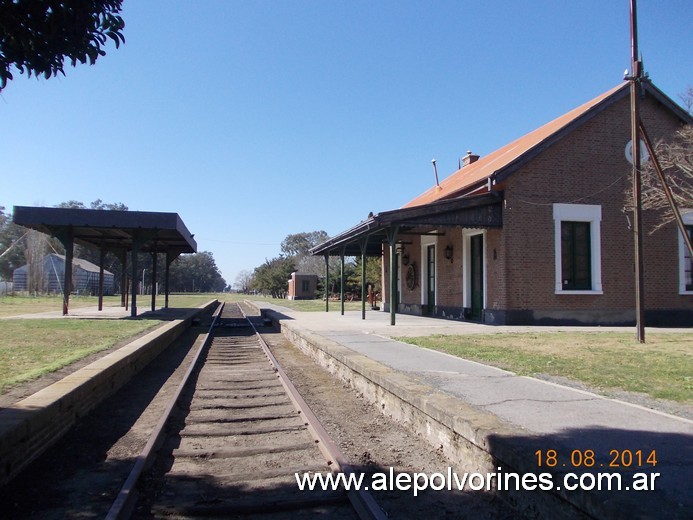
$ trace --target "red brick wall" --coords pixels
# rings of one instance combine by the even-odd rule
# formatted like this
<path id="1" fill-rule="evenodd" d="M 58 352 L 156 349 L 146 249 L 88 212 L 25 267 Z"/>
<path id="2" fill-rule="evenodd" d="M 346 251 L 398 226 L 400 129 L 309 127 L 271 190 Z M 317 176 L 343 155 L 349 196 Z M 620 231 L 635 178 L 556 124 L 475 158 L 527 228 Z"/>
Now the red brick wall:
<path id="1" fill-rule="evenodd" d="M 502 249 L 506 271 L 505 296 L 500 292 L 489 307 L 496 304 L 507 309 L 630 309 L 634 307 L 633 272 L 633 233 L 622 210 L 626 202 L 626 190 L 631 181 L 631 167 L 624 155 L 625 144 L 630 140 L 630 119 L 629 100 L 626 96 L 551 147 L 509 178 L 506 185 Z M 601 234 L 603 295 L 555 295 L 555 261 L 553 203 L 599 204 L 602 208 Z M 656 217 L 647 212 L 644 217 L 645 238 L 646 308 L 693 308 L 693 298 L 678 295 L 678 246 L 675 228 L 669 226 L 652 235 L 648 234 Z M 656 109 L 656 101 L 650 98 L 642 101 L 642 118 L 652 139 L 673 133 L 678 123 L 674 117 Z"/>
<path id="2" fill-rule="evenodd" d="M 488 309 L 503 309 L 507 308 L 508 302 L 506 291 L 507 282 L 504 274 L 509 267 L 506 261 L 504 234 L 501 229 L 491 229 L 486 232 L 487 270 L 487 291 L 486 300 Z"/>
<path id="3" fill-rule="evenodd" d="M 458 228 L 450 228 L 439 231 L 445 231 L 445 236 L 438 237 L 438 242 L 436 254 L 437 276 L 437 304 L 441 306 L 461 306 L 463 299 L 463 263 L 462 230 Z M 445 258 L 445 247 L 452 246 L 452 261 Z"/>

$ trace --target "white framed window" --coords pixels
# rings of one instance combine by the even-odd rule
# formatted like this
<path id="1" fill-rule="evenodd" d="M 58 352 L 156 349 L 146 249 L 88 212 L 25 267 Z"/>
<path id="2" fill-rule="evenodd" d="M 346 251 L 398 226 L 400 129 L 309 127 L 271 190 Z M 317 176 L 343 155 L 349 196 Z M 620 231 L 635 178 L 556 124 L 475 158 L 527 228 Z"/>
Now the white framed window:
<path id="1" fill-rule="evenodd" d="M 685 242 L 677 226 L 677 232 L 679 247 L 679 294 L 693 294 L 693 262 L 689 253 Z M 681 214 L 688 235 L 693 241 L 693 211 Z"/>
<path id="2" fill-rule="evenodd" d="M 567 204 L 558 204 L 553 204 L 555 257 L 555 294 L 603 294 L 601 271 L 601 205 Z"/>

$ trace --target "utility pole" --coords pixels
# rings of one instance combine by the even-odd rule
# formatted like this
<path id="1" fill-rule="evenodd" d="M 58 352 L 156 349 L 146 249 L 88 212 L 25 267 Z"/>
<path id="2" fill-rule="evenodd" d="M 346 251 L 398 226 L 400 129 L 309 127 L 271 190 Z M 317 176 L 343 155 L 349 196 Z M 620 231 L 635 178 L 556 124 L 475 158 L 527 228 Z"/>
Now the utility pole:
<path id="1" fill-rule="evenodd" d="M 638 56 L 637 23 L 637 15 L 636 0 L 630 0 L 631 55 L 630 89 L 631 107 L 631 127 L 633 171 L 634 241 L 635 287 L 636 311 L 636 339 L 641 343 L 645 343 L 644 312 L 644 283 L 642 233 L 641 188 L 641 175 L 640 171 L 641 159 L 641 150 L 639 129 L 640 125 L 638 91 L 643 78 L 642 63 Z"/>

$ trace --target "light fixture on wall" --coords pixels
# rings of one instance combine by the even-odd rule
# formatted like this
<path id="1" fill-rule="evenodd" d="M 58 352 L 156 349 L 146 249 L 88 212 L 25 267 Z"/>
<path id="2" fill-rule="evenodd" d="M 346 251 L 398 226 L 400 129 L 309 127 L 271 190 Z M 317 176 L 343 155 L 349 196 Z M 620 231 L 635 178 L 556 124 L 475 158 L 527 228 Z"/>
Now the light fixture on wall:
<path id="1" fill-rule="evenodd" d="M 447 260 L 450 260 L 451 264 L 453 261 L 453 249 L 452 245 L 447 245 L 444 250 L 444 255 Z"/>

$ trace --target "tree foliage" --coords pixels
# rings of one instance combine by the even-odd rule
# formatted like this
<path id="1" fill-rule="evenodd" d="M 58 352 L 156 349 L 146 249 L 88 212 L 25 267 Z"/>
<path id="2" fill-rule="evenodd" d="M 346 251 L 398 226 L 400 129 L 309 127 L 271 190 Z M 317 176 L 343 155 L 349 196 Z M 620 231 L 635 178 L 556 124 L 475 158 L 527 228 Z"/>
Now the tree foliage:
<path id="1" fill-rule="evenodd" d="M 653 144 L 655 156 L 662 170 L 676 205 L 680 211 L 693 209 L 693 128 L 690 124 L 679 128 L 672 138 L 667 140 L 661 140 Z M 641 173 L 641 208 L 647 210 L 654 210 L 659 212 L 659 219 L 652 231 L 653 233 L 662 227 L 674 221 L 675 217 L 652 159 L 642 164 Z M 689 86 L 686 92 L 680 96 L 684 106 L 690 114 L 693 109 L 693 86 Z M 630 185 L 626 191 L 625 208 L 629 211 L 633 211 L 633 189 Z"/>
<path id="2" fill-rule="evenodd" d="M 255 268 L 250 288 L 269 295 L 275 298 L 285 298 L 288 290 L 288 281 L 292 273 L 296 270 L 295 267 L 294 257 L 279 256 L 271 260 L 266 260 L 264 264 Z"/>
<path id="3" fill-rule="evenodd" d="M 693 209 L 693 126 L 688 125 L 679 129 L 671 142 L 662 141 L 655 144 L 655 154 L 662 169 L 675 202 L 679 209 Z M 642 208 L 647 209 L 662 210 L 662 216 L 657 228 L 676 220 L 652 162 L 650 160 L 642 172 Z"/>
<path id="4" fill-rule="evenodd" d="M 169 286 L 171 292 L 220 292 L 225 290 L 226 286 L 226 282 L 221 275 L 211 252 L 200 252 L 200 253 L 181 255 L 170 265 Z M 159 269 L 160 280 L 163 281 L 163 270 Z"/>
<path id="5" fill-rule="evenodd" d="M 122 0 L 0 0 L 0 91 L 13 77 L 11 70 L 14 66 L 21 73 L 49 78 L 60 73 L 64 75 L 64 63 L 67 58 L 74 67 L 77 62 L 94 64 L 99 57 L 105 55 L 104 48 L 110 38 L 118 48 L 124 41 L 123 31 L 125 25 L 121 16 Z"/>
<path id="6" fill-rule="evenodd" d="M 381 257 L 366 257 L 366 285 L 370 284 L 373 288 L 373 292 L 378 293 L 382 293 L 382 262 Z M 360 292 L 361 282 L 361 258 L 357 257 L 355 260 L 355 267 L 358 277 L 355 281 L 358 285 L 358 289 Z"/>
<path id="7" fill-rule="evenodd" d="M 0 279 L 4 281 L 11 281 L 13 277 L 13 270 L 26 264 L 23 248 L 19 242 L 28 230 L 13 223 L 10 215 L 5 212 L 5 208 L 0 205 Z"/>
<path id="8" fill-rule="evenodd" d="M 101 199 L 97 199 L 90 204 L 90 209 L 97 210 L 123 211 L 129 211 L 129 207 L 122 203 L 104 203 Z"/>
<path id="9" fill-rule="evenodd" d="M 252 280 L 253 274 L 250 270 L 241 270 L 236 277 L 234 285 L 234 289 L 239 292 L 246 294 L 249 292 Z"/>
<path id="10" fill-rule="evenodd" d="M 90 209 L 109 210 L 128 211 L 128 206 L 121 202 L 111 203 L 105 203 L 101 199 L 97 199 L 89 204 L 89 208 L 80 201 L 70 200 L 59 203 L 56 207 L 61 208 L 74 209 Z M 120 285 L 121 281 L 122 267 L 119 256 L 115 253 L 111 251 L 107 251 L 104 260 L 104 269 L 114 274 L 114 281 L 116 293 L 121 290 Z M 75 244 L 74 249 L 74 257 L 86 260 L 96 265 L 100 264 L 100 251 L 96 248 Z M 56 239 L 50 239 L 49 246 L 50 250 L 64 255 L 64 248 L 60 242 Z"/>
<path id="11" fill-rule="evenodd" d="M 329 237 L 325 231 L 319 230 L 320 231 L 305 232 L 288 235 L 282 242 L 281 247 L 282 252 L 289 256 L 298 256 L 300 257 L 310 255 L 309 251 L 310 249 L 327 240 Z"/>

